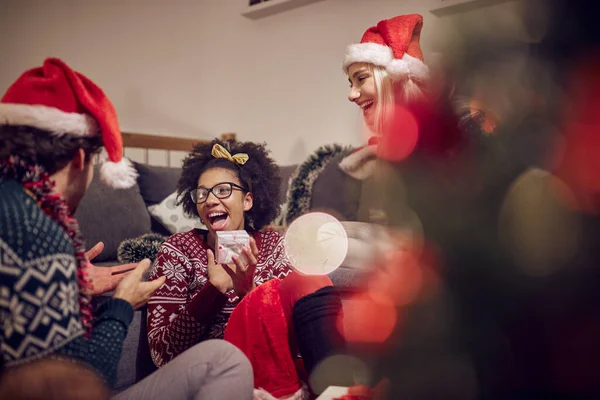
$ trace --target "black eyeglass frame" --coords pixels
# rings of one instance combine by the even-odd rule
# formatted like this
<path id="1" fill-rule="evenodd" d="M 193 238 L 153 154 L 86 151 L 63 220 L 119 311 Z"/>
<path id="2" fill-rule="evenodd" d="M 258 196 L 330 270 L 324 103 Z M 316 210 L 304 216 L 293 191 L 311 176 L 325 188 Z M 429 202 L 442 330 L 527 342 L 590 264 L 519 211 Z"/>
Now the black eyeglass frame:
<path id="1" fill-rule="evenodd" d="M 229 198 L 232 194 L 234 189 L 242 191 L 247 193 L 247 189 L 233 182 L 220 182 L 212 187 L 208 188 L 201 186 L 194 189 L 190 191 L 190 197 L 195 204 L 202 204 L 206 202 L 211 193 L 218 199 L 225 199 Z M 225 184 L 230 185 L 230 190 L 229 194 L 223 197 L 220 197 L 212 190 L 217 187 Z M 198 201 L 197 191 L 200 189 L 203 189 L 207 191 L 206 196 L 203 201 Z"/>

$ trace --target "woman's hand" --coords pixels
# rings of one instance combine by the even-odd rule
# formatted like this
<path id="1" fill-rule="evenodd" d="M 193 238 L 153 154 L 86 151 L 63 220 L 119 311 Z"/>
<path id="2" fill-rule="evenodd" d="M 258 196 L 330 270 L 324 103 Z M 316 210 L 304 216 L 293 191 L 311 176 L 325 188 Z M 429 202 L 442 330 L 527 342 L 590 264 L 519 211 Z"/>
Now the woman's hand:
<path id="1" fill-rule="evenodd" d="M 209 282 L 218 289 L 221 293 L 225 294 L 227 291 L 233 287 L 233 283 L 231 278 L 222 266 L 221 264 L 216 264 L 214 255 L 213 251 L 209 249 L 207 252 L 208 264 L 207 269 Z"/>
<path id="2" fill-rule="evenodd" d="M 249 246 L 245 246 L 242 250 L 242 258 L 235 255 L 232 257 L 235 264 L 235 270 L 226 265 L 226 269 L 232 278 L 234 291 L 240 296 L 243 296 L 256 287 L 254 280 L 254 274 L 256 269 L 258 256 L 258 250 L 254 239 L 250 237 Z"/>
<path id="3" fill-rule="evenodd" d="M 208 274 L 209 280 L 221 293 L 226 293 L 229 289 L 233 289 L 238 296 L 242 297 L 256 287 L 254 280 L 254 275 L 256 268 L 258 256 L 258 250 L 254 239 L 250 238 L 249 246 L 245 246 L 242 250 L 242 257 L 235 255 L 233 257 L 234 265 L 215 264 L 214 253 L 208 249 Z"/>

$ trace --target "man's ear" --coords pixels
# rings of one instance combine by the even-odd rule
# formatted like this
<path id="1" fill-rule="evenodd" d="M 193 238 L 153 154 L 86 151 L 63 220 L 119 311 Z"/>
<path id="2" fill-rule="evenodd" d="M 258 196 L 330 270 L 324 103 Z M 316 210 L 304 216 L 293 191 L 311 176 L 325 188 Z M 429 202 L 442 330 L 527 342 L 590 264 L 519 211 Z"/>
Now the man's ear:
<path id="1" fill-rule="evenodd" d="M 85 152 L 83 148 L 79 148 L 74 154 L 71 161 L 72 166 L 75 170 L 80 172 L 84 170 L 86 166 L 86 157 Z"/>
<path id="2" fill-rule="evenodd" d="M 253 197 L 252 193 L 248 192 L 245 194 L 244 201 L 244 211 L 246 212 L 250 210 L 253 206 Z"/>

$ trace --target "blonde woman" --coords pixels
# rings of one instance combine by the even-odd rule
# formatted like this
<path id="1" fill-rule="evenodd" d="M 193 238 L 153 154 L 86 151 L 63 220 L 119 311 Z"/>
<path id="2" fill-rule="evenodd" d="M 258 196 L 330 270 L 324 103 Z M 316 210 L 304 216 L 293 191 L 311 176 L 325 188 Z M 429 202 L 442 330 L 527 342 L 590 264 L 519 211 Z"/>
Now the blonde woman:
<path id="1" fill-rule="evenodd" d="M 451 364 L 454 348 L 439 346 L 442 337 L 450 333 L 453 321 L 449 316 L 440 314 L 437 305 L 423 299 L 424 293 L 441 295 L 440 280 L 435 267 L 437 257 L 427 245 L 447 233 L 435 222 L 448 217 L 433 201 L 443 198 L 453 184 L 447 177 L 449 163 L 462 141 L 457 115 L 453 112 L 450 101 L 445 103 L 431 84 L 430 71 L 424 62 L 420 41 L 423 18 L 417 14 L 399 16 L 385 20 L 366 30 L 360 42 L 348 46 L 342 66 L 350 84 L 348 99 L 360 108 L 366 125 L 372 135 L 368 145 L 350 155 L 339 166 L 356 179 L 365 180 L 363 191 L 371 195 L 361 198 L 360 208 L 380 212 L 378 219 L 386 224 L 395 250 L 379 256 L 372 262 L 376 265 L 368 279 L 367 293 L 358 293 L 345 309 L 345 332 L 349 344 L 369 344 L 374 359 L 381 374 L 373 377 L 372 384 L 387 376 L 392 381 L 387 398 L 427 398 L 436 397 L 453 398 L 463 383 L 460 379 L 447 383 L 440 377 L 448 372 L 438 372 L 424 365 Z M 428 335 L 432 328 L 421 321 L 407 320 L 408 316 L 425 309 L 444 328 L 442 336 Z M 381 329 L 361 330 L 366 321 Z M 408 385 L 404 382 L 416 381 L 417 377 L 428 384 Z M 423 231 L 427 232 L 427 244 L 421 238 Z M 373 399 L 382 394 L 369 393 Z M 418 360 L 423 366 L 407 360 Z"/>
<path id="2" fill-rule="evenodd" d="M 381 132 L 384 128 L 385 117 L 391 114 L 396 104 L 406 103 L 423 97 L 425 86 L 429 78 L 429 68 L 425 65 L 420 45 L 420 35 L 423 24 L 423 18 L 417 14 L 399 16 L 379 22 L 376 26 L 369 28 L 364 34 L 360 43 L 348 45 L 343 66 L 351 86 L 348 99 L 358 105 L 363 112 L 366 123 L 375 131 Z"/>
<path id="3" fill-rule="evenodd" d="M 452 110 L 452 102 L 439 102 L 441 92 L 437 85 L 432 85 L 428 66 L 424 62 L 420 41 L 423 18 L 416 14 L 398 16 L 385 20 L 366 30 L 360 42 L 348 45 L 342 66 L 350 84 L 348 99 L 361 109 L 365 123 L 373 135 L 368 145 L 343 160 L 340 167 L 352 176 L 362 180 L 372 175 L 376 158 L 396 162 L 404 160 L 414 153 L 432 153 L 437 156 L 451 153 L 462 141 L 463 136 L 458 124 L 457 116 Z"/>

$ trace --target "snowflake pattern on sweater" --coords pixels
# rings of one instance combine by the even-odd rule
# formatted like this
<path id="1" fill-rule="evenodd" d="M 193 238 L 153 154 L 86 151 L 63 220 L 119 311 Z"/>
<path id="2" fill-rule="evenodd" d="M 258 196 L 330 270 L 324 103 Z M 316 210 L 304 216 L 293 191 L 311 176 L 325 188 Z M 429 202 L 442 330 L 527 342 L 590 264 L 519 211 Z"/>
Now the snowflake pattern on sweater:
<path id="1" fill-rule="evenodd" d="M 72 241 L 55 220 L 47 215 L 16 181 L 7 181 L 0 179 L 0 268 L 0 369 L 11 367 L 34 361 L 44 357 L 66 357 L 83 362 L 97 370 L 110 386 L 114 383 L 123 341 L 133 314 L 132 306 L 123 299 L 108 299 L 97 310 L 90 337 L 86 339 L 79 311 L 79 288 L 76 274 L 77 268 Z"/>
<path id="2" fill-rule="evenodd" d="M 190 231 L 173 235 L 161 247 L 151 273 L 150 279 L 155 279 L 165 275 L 166 281 L 151 298 L 148 304 L 148 337 L 151 354 L 156 365 L 160 367 L 187 349 L 204 340 L 215 338 L 222 338 L 230 315 L 241 299 L 231 289 L 224 296 L 208 282 L 207 265 L 207 253 L 208 247 L 202 231 L 194 229 Z M 271 231 L 253 233 L 259 252 L 254 281 L 258 285 L 275 278 L 282 279 L 292 271 L 284 249 L 283 238 L 278 232 Z M 198 304 L 196 300 L 207 300 Z"/>

